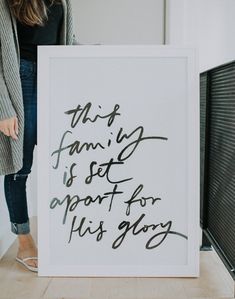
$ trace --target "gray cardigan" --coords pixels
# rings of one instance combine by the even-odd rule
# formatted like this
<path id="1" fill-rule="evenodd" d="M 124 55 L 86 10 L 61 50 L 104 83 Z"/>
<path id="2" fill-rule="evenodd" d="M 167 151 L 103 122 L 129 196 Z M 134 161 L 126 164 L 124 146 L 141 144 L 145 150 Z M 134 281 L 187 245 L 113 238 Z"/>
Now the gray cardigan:
<path id="1" fill-rule="evenodd" d="M 23 141 L 24 115 L 21 82 L 19 72 L 20 57 L 17 33 L 16 20 L 10 11 L 7 0 L 0 0 L 0 120 L 16 116 L 18 117 L 19 125 L 19 129 L 18 140 L 14 140 L 0 132 L 0 175 L 4 175 L 17 172 L 22 168 L 23 162 Z M 60 45 L 67 45 L 76 44 L 73 32 L 72 10 L 70 0 L 62 0 L 64 11 L 64 18 L 60 38 Z"/>

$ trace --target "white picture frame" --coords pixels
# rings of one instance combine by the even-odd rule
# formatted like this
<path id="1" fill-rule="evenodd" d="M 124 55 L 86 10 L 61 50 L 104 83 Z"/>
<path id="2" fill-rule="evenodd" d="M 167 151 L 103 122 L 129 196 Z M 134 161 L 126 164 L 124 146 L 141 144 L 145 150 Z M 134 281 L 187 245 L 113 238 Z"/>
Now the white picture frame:
<path id="1" fill-rule="evenodd" d="M 199 271 L 199 80 L 195 50 L 183 48 L 150 45 L 84 46 L 40 46 L 38 52 L 38 223 L 39 276 L 106 276 L 173 277 L 198 277 Z M 85 205 L 85 199 L 89 195 L 96 202 Z M 86 150 L 86 143 L 92 144 L 96 148 Z M 102 203 L 98 203 L 97 195 L 104 196 Z M 116 190 L 124 193 L 115 194 L 114 189 L 117 184 Z M 134 150 L 128 158 L 128 150 Z"/>

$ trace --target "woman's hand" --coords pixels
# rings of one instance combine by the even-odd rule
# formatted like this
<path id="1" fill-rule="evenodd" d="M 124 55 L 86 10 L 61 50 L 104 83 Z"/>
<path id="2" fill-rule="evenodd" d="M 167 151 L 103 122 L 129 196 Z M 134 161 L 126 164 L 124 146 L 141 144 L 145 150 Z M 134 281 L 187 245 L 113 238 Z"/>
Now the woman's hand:
<path id="1" fill-rule="evenodd" d="M 17 134 L 18 136 L 18 121 L 17 117 L 11 117 L 13 118 L 3 119 L 5 120 L 0 120 L 0 131 L 7 136 L 11 137 L 16 140 L 17 138 L 18 140 Z"/>

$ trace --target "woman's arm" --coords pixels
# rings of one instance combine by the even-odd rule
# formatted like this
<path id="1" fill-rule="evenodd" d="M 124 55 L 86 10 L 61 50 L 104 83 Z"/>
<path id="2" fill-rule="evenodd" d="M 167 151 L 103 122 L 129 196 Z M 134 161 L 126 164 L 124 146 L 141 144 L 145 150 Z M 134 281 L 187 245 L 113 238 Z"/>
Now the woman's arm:
<path id="1" fill-rule="evenodd" d="M 16 133 L 17 135 L 18 133 L 18 121 L 15 110 L 10 99 L 10 98 L 5 82 L 3 72 L 2 62 L 1 51 L 1 43 L 0 46 L 0 132 L 1 132 L 7 136 L 11 136 L 13 139 L 17 139 Z"/>
<path id="2" fill-rule="evenodd" d="M 0 120 L 6 119 L 9 118 L 16 116 L 16 113 L 11 101 L 10 98 L 5 82 L 3 72 L 2 60 L 1 51 L 1 43 L 0 46 Z"/>
<path id="3" fill-rule="evenodd" d="M 14 108 L 11 102 L 8 91 L 6 87 L 2 72 L 0 67 L 0 120 L 1 120 L 9 118 L 16 116 L 16 113 Z"/>

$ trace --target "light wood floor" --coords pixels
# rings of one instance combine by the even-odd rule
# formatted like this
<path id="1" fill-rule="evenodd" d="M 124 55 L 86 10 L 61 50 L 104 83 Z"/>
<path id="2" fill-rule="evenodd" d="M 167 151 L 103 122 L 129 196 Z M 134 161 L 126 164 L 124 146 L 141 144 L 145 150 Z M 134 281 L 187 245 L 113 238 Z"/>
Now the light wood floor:
<path id="1" fill-rule="evenodd" d="M 4 256 L 0 262 L 0 299 L 34 299 L 38 298 L 51 299 L 148 299 L 215 299 L 224 298 L 229 299 L 233 298 L 234 292 L 234 282 L 217 256 L 214 252 L 201 252 L 200 259 L 200 278 L 42 278 L 37 276 L 37 274 L 24 270 L 24 268 L 14 260 L 17 248 L 17 242 L 15 242 Z"/>

